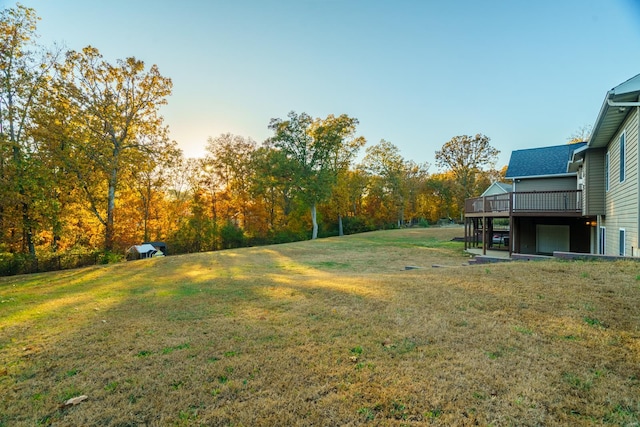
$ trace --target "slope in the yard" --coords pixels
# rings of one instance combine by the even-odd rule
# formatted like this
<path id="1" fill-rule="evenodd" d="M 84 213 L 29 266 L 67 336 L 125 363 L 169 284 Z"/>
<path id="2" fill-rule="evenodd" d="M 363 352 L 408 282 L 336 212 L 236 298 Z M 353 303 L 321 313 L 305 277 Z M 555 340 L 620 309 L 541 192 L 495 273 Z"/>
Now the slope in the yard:
<path id="1" fill-rule="evenodd" d="M 358 425 L 418 425 L 633 425 L 640 422 L 640 274 L 637 263 L 560 262 L 556 261 L 467 266 L 461 243 L 449 241 L 463 231 L 455 228 L 386 231 L 281 245 L 170 257 L 68 271 L 0 279 L 0 425 Z M 67 399 L 82 395 L 89 397 L 77 405 L 62 406 Z M 405 271 L 406 266 L 425 267 Z M 430 268 L 435 263 L 449 268 Z"/>

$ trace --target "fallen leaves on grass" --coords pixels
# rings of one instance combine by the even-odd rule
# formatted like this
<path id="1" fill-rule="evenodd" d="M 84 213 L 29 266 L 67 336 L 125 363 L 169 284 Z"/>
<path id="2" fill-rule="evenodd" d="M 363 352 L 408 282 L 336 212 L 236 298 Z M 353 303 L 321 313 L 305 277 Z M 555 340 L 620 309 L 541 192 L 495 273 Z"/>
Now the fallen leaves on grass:
<path id="1" fill-rule="evenodd" d="M 88 399 L 88 395 L 82 395 L 71 398 L 64 402 L 63 407 L 75 406 L 87 399 Z"/>

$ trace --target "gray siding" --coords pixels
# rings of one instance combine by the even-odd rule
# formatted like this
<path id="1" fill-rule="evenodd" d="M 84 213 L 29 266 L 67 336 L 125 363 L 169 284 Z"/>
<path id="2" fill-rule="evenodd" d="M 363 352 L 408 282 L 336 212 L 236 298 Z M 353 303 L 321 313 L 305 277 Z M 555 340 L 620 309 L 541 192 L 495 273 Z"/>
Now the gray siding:
<path id="1" fill-rule="evenodd" d="M 495 187 L 488 188 L 483 195 L 484 196 L 490 196 L 497 195 L 505 194 L 509 193 L 504 190 L 504 189 L 494 186 Z"/>
<path id="2" fill-rule="evenodd" d="M 638 111 L 636 107 L 625 121 L 607 147 L 610 162 L 609 173 L 609 190 L 605 195 L 605 218 L 602 225 L 606 227 L 605 255 L 619 255 L 619 235 L 620 229 L 624 229 L 626 234 L 625 250 L 627 256 L 631 256 L 633 246 L 633 255 L 638 256 L 638 229 L 639 217 L 638 210 L 640 205 L 639 201 L 638 150 Z M 623 182 L 619 181 L 620 165 L 620 135 L 625 132 L 625 178 Z"/>
<path id="3" fill-rule="evenodd" d="M 585 154 L 585 158 L 584 203 L 584 214 L 589 216 L 605 214 L 605 149 L 588 150 Z"/>
<path id="4" fill-rule="evenodd" d="M 569 197 L 564 193 L 540 194 L 520 194 L 527 192 L 564 191 L 575 191 L 577 188 L 577 173 L 572 176 L 540 178 L 522 179 L 516 182 L 514 186 L 514 193 L 513 211 L 542 210 L 575 210 L 580 202 L 580 196 L 575 196 Z"/>
<path id="5" fill-rule="evenodd" d="M 575 176 L 542 178 L 522 179 L 515 183 L 514 187 L 514 191 L 518 192 L 533 191 L 552 191 L 575 190 L 577 189 L 577 177 Z"/>

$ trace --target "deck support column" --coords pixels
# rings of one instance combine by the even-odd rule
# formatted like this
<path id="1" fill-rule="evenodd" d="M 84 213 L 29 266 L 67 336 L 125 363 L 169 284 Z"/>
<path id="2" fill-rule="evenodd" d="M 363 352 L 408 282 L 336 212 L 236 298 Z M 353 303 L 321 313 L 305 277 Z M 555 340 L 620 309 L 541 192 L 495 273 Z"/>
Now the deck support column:
<path id="1" fill-rule="evenodd" d="M 513 211 L 514 199 L 515 197 L 513 193 L 509 193 L 509 258 L 511 258 L 515 244 L 514 238 L 515 238 L 514 232 L 515 226 L 514 222 Z"/>
<path id="2" fill-rule="evenodd" d="M 469 220 L 465 215 L 464 222 L 464 248 L 465 252 L 468 248 L 467 246 L 467 242 L 468 238 L 467 239 L 468 234 L 467 232 L 468 230 Z"/>
<path id="3" fill-rule="evenodd" d="M 482 220 L 482 244 L 483 252 L 482 250 L 483 255 L 486 255 L 486 251 L 487 247 L 486 241 L 487 237 L 486 238 L 487 232 L 487 217 L 483 215 Z"/>

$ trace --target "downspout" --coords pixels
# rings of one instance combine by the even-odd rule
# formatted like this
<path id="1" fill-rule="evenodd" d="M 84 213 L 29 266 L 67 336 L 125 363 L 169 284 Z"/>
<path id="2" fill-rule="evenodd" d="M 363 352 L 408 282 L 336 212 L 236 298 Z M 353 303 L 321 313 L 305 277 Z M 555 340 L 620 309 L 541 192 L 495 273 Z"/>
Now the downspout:
<path id="1" fill-rule="evenodd" d="M 604 251 L 601 251 L 601 233 L 600 229 L 602 224 L 602 215 L 598 214 L 597 216 L 596 225 L 596 247 L 594 252 L 597 254 L 604 255 Z"/>

